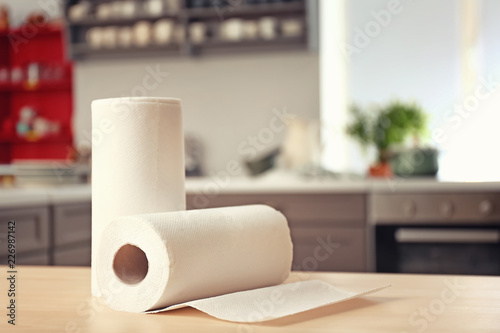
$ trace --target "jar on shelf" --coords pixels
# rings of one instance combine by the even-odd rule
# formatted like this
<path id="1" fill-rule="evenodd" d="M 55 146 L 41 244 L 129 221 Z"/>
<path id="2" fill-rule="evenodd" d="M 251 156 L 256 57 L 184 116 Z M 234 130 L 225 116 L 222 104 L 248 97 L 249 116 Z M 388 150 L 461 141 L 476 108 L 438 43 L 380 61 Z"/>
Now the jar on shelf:
<path id="1" fill-rule="evenodd" d="M 9 28 L 9 14 L 7 6 L 3 5 L 0 5 L 0 31 L 7 31 Z"/>
<path id="2" fill-rule="evenodd" d="M 0 84 L 6 84 L 10 83 L 10 72 L 9 67 L 0 67 Z"/>
<path id="3" fill-rule="evenodd" d="M 155 43 L 159 45 L 165 45 L 170 43 L 172 39 L 173 35 L 174 25 L 174 21 L 170 19 L 162 19 L 160 20 L 159 20 L 154 24 L 153 33 Z"/>

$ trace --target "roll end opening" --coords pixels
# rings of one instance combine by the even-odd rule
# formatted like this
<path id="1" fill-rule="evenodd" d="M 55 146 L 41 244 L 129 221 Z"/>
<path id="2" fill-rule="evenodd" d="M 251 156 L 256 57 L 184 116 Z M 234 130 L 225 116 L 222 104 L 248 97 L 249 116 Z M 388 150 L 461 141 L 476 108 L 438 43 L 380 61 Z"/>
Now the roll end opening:
<path id="1" fill-rule="evenodd" d="M 125 284 L 134 285 L 140 283 L 146 276 L 148 272 L 149 264 L 147 257 L 143 250 L 136 246 L 131 244 L 125 244 L 116 253 L 113 262 L 113 269 L 116 276 Z"/>

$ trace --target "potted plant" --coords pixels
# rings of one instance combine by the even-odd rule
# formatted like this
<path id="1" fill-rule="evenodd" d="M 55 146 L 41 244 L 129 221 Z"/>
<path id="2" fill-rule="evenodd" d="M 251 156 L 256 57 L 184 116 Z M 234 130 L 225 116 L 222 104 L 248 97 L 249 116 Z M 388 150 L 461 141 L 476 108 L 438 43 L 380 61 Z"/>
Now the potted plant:
<path id="1" fill-rule="evenodd" d="M 375 164 L 370 167 L 369 174 L 373 176 L 389 177 L 393 175 L 389 161 L 391 154 L 391 150 L 395 145 L 400 144 L 412 136 L 417 143 L 426 128 L 426 116 L 421 107 L 414 103 L 407 103 L 399 101 L 394 101 L 370 111 L 362 109 L 354 104 L 351 108 L 352 121 L 347 127 L 347 134 L 351 136 L 365 148 L 373 146 L 377 149 L 377 160 Z"/>

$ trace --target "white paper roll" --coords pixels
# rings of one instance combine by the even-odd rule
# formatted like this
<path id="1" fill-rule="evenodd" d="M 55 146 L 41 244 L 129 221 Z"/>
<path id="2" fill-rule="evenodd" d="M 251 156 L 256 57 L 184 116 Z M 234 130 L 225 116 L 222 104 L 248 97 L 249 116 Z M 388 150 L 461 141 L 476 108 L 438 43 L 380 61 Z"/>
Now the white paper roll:
<path id="1" fill-rule="evenodd" d="M 325 282 L 313 280 L 282 284 L 289 274 L 292 260 L 292 244 L 286 219 L 282 214 L 270 207 L 262 205 L 219 208 L 120 217 L 107 226 L 103 233 L 97 267 L 97 278 L 103 294 L 103 299 L 112 309 L 130 312 L 147 312 L 152 313 L 171 310 L 189 305 L 220 319 L 239 322 L 257 322 L 275 319 L 368 294 L 384 288 L 376 288 L 357 293 L 341 290 Z"/>
<path id="2" fill-rule="evenodd" d="M 95 273 L 101 236 L 104 228 L 119 216 L 173 211 L 185 209 L 183 136 L 181 107 L 179 99 L 141 97 L 143 98 L 121 98 L 97 100 L 92 102 L 92 295 L 100 296 Z"/>
<path id="3" fill-rule="evenodd" d="M 113 309 L 131 312 L 140 312 L 162 308 L 193 300 L 246 290 L 280 284 L 289 276 L 292 260 L 292 244 L 286 219 L 281 213 L 268 206 L 260 205 L 243 206 L 130 216 L 118 218 L 104 230 L 97 265 L 98 282 L 101 288 L 105 302 Z"/>

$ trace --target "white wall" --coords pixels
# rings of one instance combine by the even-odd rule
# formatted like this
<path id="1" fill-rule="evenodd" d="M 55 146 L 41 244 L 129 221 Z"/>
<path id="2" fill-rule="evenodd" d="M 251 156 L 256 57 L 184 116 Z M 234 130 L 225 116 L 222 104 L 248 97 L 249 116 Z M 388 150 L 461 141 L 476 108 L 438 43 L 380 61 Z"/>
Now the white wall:
<path id="1" fill-rule="evenodd" d="M 497 128 L 500 121 L 500 89 L 493 90 L 491 86 L 500 85 L 500 49 L 498 41 L 500 5 L 498 0 L 419 0 L 359 0 L 347 2 L 346 15 L 347 19 L 346 44 L 338 46 L 343 48 L 348 81 L 347 100 L 365 106 L 375 103 L 385 103 L 394 98 L 418 101 L 430 116 L 430 133 L 429 142 L 439 148 L 441 153 L 440 179 L 470 181 L 500 180 L 500 158 L 493 152 L 495 143 L 500 141 L 500 132 Z M 364 157 L 358 148 L 348 148 L 349 169 L 363 172 L 372 159 Z M 332 31 L 322 31 L 322 42 L 329 43 L 338 36 Z M 327 113 L 339 112 L 338 109 L 321 109 L 322 117 Z M 336 76 L 336 72 L 322 72 L 322 75 Z M 332 159 L 340 157 L 332 153 L 328 158 Z M 322 98 L 335 99 L 332 94 Z M 482 97 L 475 96 L 477 89 Z M 323 62 L 332 61 L 328 56 Z M 328 17 L 329 13 L 323 13 L 322 17 Z M 486 85 L 480 82 L 491 82 Z"/>
<path id="2" fill-rule="evenodd" d="M 151 96 L 177 97 L 182 99 L 185 132 L 197 135 L 204 143 L 206 150 L 206 169 L 207 173 L 226 169 L 226 163 L 232 159 L 240 161 L 250 155 L 238 153 L 238 146 L 250 136 L 257 136 L 262 129 L 270 126 L 270 121 L 274 115 L 273 110 L 286 108 L 288 112 L 307 118 L 319 118 L 319 90 L 318 57 L 316 53 L 298 52 L 281 53 L 227 56 L 212 56 L 193 59 L 187 58 L 147 58 L 132 60 L 122 60 L 82 62 L 76 65 L 75 78 L 75 135 L 78 142 L 89 142 L 86 135 L 91 127 L 90 104 L 93 99 L 143 94 L 135 86 L 141 86 L 148 67 L 153 68 L 159 67 L 162 72 L 168 72 L 168 76 L 154 89 L 146 93 Z M 259 152 L 263 152 L 279 144 L 284 132 L 277 132 L 273 141 L 265 144 Z"/>
<path id="3" fill-rule="evenodd" d="M 496 0 L 481 0 L 477 18 L 478 24 L 478 37 L 477 44 L 473 50 L 478 64 L 476 83 L 474 89 L 480 88 L 482 98 L 477 98 L 473 90 L 465 93 L 458 105 L 462 107 L 455 112 L 446 114 L 445 119 L 448 123 L 446 134 L 445 154 L 441 162 L 441 175 L 448 180 L 489 181 L 493 180 L 500 181 L 500 159 L 498 155 L 498 144 L 500 140 L 500 132 L 497 127 L 500 122 L 500 48 L 498 40 L 500 29 L 500 2 Z M 489 82 L 488 86 L 481 84 L 481 82 Z M 495 87 L 490 92 L 487 88 Z"/>
<path id="4" fill-rule="evenodd" d="M 499 14 L 500 16 L 500 1 L 496 0 L 482 0 L 483 5 L 482 7 L 480 21 L 480 27 L 482 34 L 481 59 L 483 75 L 490 73 L 493 73 L 500 78 L 500 42 L 498 42 L 500 25 Z"/>
<path id="5" fill-rule="evenodd" d="M 347 32 L 346 16 L 347 0 L 321 0 L 320 5 L 320 46 L 320 101 L 321 129 L 323 149 L 322 154 L 322 163 L 325 168 L 338 172 L 352 171 L 352 167 L 349 162 L 349 141 L 345 133 L 345 124 L 347 120 L 348 100 L 348 83 L 347 60 L 339 45 L 346 44 Z"/>
<path id="6" fill-rule="evenodd" d="M 392 15 L 391 22 L 381 30 L 379 35 L 371 39 L 371 43 L 357 54 L 352 55 L 349 67 L 351 100 L 357 103 L 364 104 L 374 102 L 385 102 L 391 98 L 414 99 L 418 100 L 428 112 L 433 114 L 446 107 L 456 97 L 460 87 L 459 66 L 459 0 L 424 0 L 416 1 L 400 0 L 400 13 Z M 389 0 L 359 0 L 357 1 L 348 1 L 348 41 L 354 44 L 355 28 L 364 29 L 367 23 L 374 20 L 371 11 L 387 10 Z"/>
<path id="7" fill-rule="evenodd" d="M 460 95 L 460 37 L 459 33 L 460 1 L 452 0 L 424 0 L 416 1 L 400 0 L 400 13 L 391 15 L 391 22 L 381 30 L 379 35 L 371 39 L 370 44 L 352 57 L 349 67 L 351 100 L 362 105 L 373 103 L 384 103 L 394 98 L 418 101 L 432 117 L 433 126 L 444 112 Z M 364 0 L 362 1 L 349 1 L 349 40 L 354 44 L 355 28 L 364 29 L 367 23 L 374 20 L 371 11 L 387 10 L 389 0 Z"/>
<path id="8" fill-rule="evenodd" d="M 422 0 L 418 1 L 404 0 L 359 0 L 346 2 L 346 17 L 347 25 L 344 44 L 337 45 L 343 51 L 347 75 L 348 86 L 346 90 L 348 104 L 355 103 L 365 107 L 375 103 L 386 103 L 394 98 L 415 101 L 421 104 L 427 113 L 431 115 L 431 130 L 439 125 L 444 112 L 447 112 L 460 95 L 461 84 L 460 77 L 460 1 L 452 0 Z M 347 150 L 349 169 L 361 172 L 365 171 L 373 156 L 367 157 L 355 146 L 349 145 Z M 322 31 L 322 34 L 336 35 L 332 32 Z M 328 42 L 328 38 L 323 37 L 322 42 Z M 324 112 L 335 112 L 335 110 L 327 110 Z M 323 12 L 323 17 L 329 15 Z M 333 72 L 327 75 L 337 75 Z"/>

